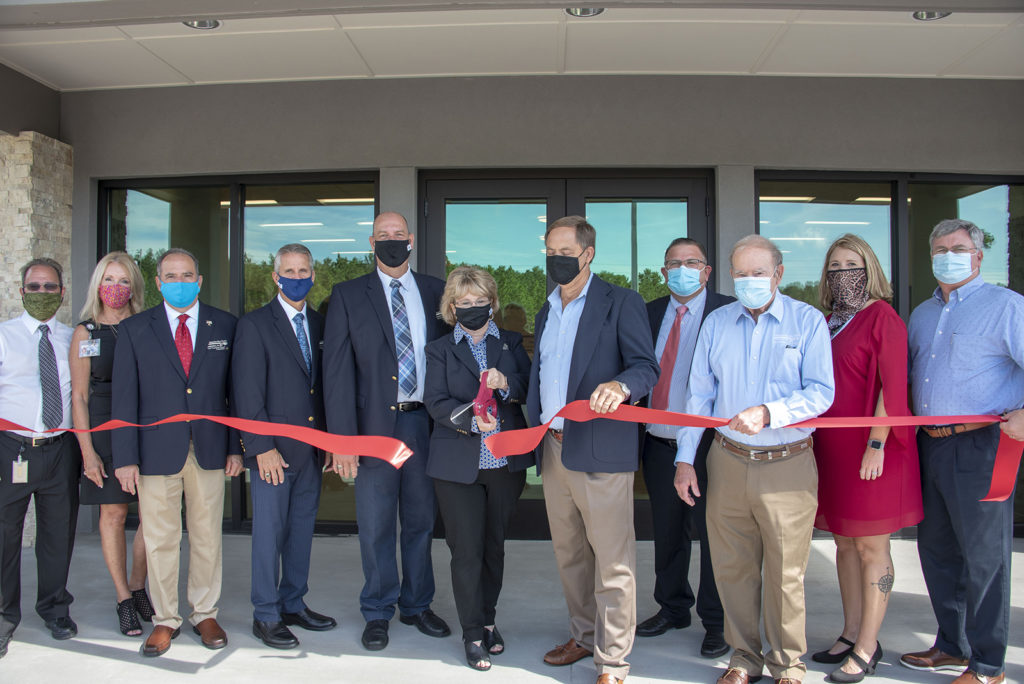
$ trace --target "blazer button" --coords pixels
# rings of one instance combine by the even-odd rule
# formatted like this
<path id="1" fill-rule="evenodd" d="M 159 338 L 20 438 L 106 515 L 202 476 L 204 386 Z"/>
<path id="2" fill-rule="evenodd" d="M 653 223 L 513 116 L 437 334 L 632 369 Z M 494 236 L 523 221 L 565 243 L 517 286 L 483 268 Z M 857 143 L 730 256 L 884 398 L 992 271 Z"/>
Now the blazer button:
<path id="1" fill-rule="evenodd" d="M 397 381 L 397 376 L 393 376 L 395 375 L 391 376 L 391 379 Z"/>
<path id="2" fill-rule="evenodd" d="M 310 390 L 310 394 L 313 395 L 314 393 L 314 389 L 311 388 Z"/>
<path id="3" fill-rule="evenodd" d="M 396 406 L 394 405 L 389 406 L 390 410 L 394 411 L 396 410 Z"/>
<path id="4" fill-rule="evenodd" d="M 313 416 L 309 416 L 308 419 L 309 422 L 313 422 L 314 421 L 314 417 Z"/>
<path id="5" fill-rule="evenodd" d="M 186 391 L 187 394 L 192 394 L 193 392 L 192 388 L 187 388 Z"/>

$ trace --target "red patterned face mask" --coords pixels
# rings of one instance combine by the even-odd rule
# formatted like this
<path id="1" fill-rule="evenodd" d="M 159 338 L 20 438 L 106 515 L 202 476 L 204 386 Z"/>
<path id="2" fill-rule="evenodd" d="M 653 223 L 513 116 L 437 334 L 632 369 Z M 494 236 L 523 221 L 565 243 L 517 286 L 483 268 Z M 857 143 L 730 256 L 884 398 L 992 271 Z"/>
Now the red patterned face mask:
<path id="1" fill-rule="evenodd" d="M 112 284 L 108 285 L 100 285 L 98 289 L 99 297 L 106 306 L 112 309 L 119 309 L 125 306 L 131 298 L 131 291 L 130 287 L 120 284 Z"/>
<path id="2" fill-rule="evenodd" d="M 828 322 L 829 329 L 833 336 L 864 306 L 868 299 L 866 268 L 854 268 L 826 272 L 826 276 L 832 297 L 832 314 Z"/>

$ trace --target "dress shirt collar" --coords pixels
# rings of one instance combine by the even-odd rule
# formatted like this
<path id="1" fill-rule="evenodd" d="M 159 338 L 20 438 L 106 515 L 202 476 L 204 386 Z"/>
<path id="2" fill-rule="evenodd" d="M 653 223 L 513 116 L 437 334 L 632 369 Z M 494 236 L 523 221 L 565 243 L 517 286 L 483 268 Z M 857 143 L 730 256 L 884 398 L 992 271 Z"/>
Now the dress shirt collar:
<path id="1" fill-rule="evenodd" d="M 705 286 L 700 292 L 685 304 L 688 314 L 692 314 L 697 311 L 703 309 L 707 296 L 707 287 Z M 668 311 L 674 316 L 676 311 L 680 306 L 684 306 L 675 297 L 670 295 L 668 305 Z"/>
<path id="2" fill-rule="evenodd" d="M 198 299 L 189 309 L 183 312 L 177 310 L 173 308 L 165 301 L 164 306 L 172 332 L 175 331 L 178 321 L 178 317 L 183 313 L 188 315 L 190 320 L 194 320 L 198 321 L 199 304 Z"/>
<path id="3" fill-rule="evenodd" d="M 397 278 L 401 284 L 403 290 L 409 290 L 416 287 L 415 280 L 410 266 L 403 275 Z M 391 283 L 395 278 L 385 273 L 378 267 L 376 270 L 386 293 L 391 291 Z"/>
<path id="4" fill-rule="evenodd" d="M 301 310 L 296 310 L 292 305 L 285 301 L 281 294 L 279 292 L 276 299 L 283 309 L 288 320 L 293 321 L 295 315 L 299 313 L 303 314 L 304 318 L 306 317 L 307 306 L 304 300 Z"/>
<path id="5" fill-rule="evenodd" d="M 472 344 L 473 340 L 470 334 L 464 330 L 460 323 L 457 323 L 454 328 L 453 334 L 455 343 L 457 344 L 465 338 L 468 344 Z M 499 329 L 492 319 L 488 324 L 487 329 L 482 340 L 486 339 L 486 337 L 491 336 L 500 339 Z"/>
<path id="6" fill-rule="evenodd" d="M 950 301 L 956 300 L 956 303 L 962 302 L 986 284 L 979 272 L 978 276 L 961 286 L 950 292 Z M 947 303 L 943 298 L 942 292 L 940 287 L 936 287 L 933 293 L 933 297 L 938 300 L 940 304 L 944 305 Z"/>
<path id="7" fill-rule="evenodd" d="M 26 311 L 23 312 L 20 318 L 31 334 L 35 334 L 41 324 L 45 324 L 49 328 L 51 336 L 56 330 L 57 319 L 55 315 L 46 321 L 40 321 L 32 316 Z"/>
<path id="8" fill-rule="evenodd" d="M 768 309 L 760 315 L 770 315 L 776 319 L 781 324 L 784 318 L 785 306 L 783 301 L 784 297 L 780 289 L 776 289 L 774 299 Z M 744 316 L 757 324 L 747 308 L 741 305 L 739 314 L 737 318 L 738 323 Z"/>
<path id="9" fill-rule="evenodd" d="M 559 311 L 562 311 L 564 308 L 561 301 L 561 291 L 562 285 L 557 285 L 547 299 L 553 308 L 557 306 Z M 571 301 L 582 300 L 586 297 L 594 276 L 593 272 L 591 272 L 583 288 L 577 298 Z"/>

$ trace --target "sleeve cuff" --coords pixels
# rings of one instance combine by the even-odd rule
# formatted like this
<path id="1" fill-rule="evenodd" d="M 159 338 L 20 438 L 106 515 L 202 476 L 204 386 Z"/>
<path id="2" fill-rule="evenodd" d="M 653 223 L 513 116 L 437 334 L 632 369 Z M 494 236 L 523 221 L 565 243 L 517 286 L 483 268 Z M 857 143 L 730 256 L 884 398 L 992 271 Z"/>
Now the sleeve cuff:
<path id="1" fill-rule="evenodd" d="M 769 424 L 764 427 L 775 428 L 780 428 L 788 426 L 791 422 L 791 415 L 787 407 L 780 401 L 765 403 L 769 416 Z"/>

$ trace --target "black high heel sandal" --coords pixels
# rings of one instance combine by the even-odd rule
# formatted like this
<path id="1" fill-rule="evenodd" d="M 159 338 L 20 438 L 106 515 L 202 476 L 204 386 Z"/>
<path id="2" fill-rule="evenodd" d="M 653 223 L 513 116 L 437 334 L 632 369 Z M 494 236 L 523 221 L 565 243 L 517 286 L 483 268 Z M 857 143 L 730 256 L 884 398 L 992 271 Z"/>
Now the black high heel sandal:
<path id="1" fill-rule="evenodd" d="M 502 654 L 505 649 L 505 642 L 495 626 L 493 629 L 484 628 L 483 638 L 482 640 L 483 646 L 489 654 L 493 656 Z"/>
<path id="2" fill-rule="evenodd" d="M 487 671 L 492 667 L 487 653 L 481 645 L 478 645 L 471 641 L 464 642 L 467 662 L 468 666 L 473 669 L 479 671 Z"/>
<path id="3" fill-rule="evenodd" d="M 144 587 L 131 592 L 134 607 L 142 621 L 151 622 L 155 613 L 145 588 Z"/>
<path id="4" fill-rule="evenodd" d="M 854 673 L 848 673 L 839 668 L 830 673 L 829 680 L 841 684 L 852 684 L 862 681 L 865 676 L 874 674 L 878 663 L 883 656 L 883 652 L 880 643 L 876 642 L 876 649 L 869 662 L 867 662 L 862 658 L 851 648 L 848 658 L 854 661 L 860 668 L 860 672 Z"/>
<path id="5" fill-rule="evenodd" d="M 126 636 L 142 636 L 143 632 L 142 628 L 137 616 L 135 607 L 131 598 L 129 598 L 117 603 L 116 612 L 118 617 L 120 632 Z"/>
<path id="6" fill-rule="evenodd" d="M 817 652 L 812 655 L 812 660 L 819 663 L 834 664 L 841 663 L 852 651 L 854 643 L 840 635 L 835 642 L 846 644 L 848 648 L 838 653 L 831 653 L 829 649 Z"/>

